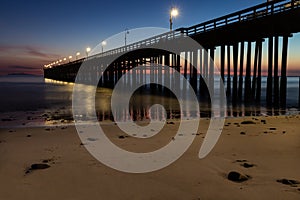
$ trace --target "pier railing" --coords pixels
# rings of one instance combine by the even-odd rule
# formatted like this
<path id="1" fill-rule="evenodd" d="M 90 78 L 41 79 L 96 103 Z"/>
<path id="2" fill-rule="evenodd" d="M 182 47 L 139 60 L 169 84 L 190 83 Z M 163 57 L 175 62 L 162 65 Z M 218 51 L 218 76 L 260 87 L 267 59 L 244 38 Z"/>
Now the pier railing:
<path id="1" fill-rule="evenodd" d="M 278 13 L 283 12 L 300 7 L 300 1 L 298 0 L 275 0 L 273 1 L 264 3 L 236 12 L 217 18 L 213 19 L 197 25 L 184 29 L 188 36 L 201 33 L 217 29 L 226 26 L 230 24 L 237 23 L 244 21 L 254 20 L 260 18 L 273 15 Z"/>

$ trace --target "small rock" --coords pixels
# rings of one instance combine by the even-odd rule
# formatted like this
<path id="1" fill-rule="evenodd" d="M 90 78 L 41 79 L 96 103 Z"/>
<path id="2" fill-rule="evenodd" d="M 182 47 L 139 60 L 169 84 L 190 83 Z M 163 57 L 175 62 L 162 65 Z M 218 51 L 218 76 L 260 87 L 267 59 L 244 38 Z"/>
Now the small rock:
<path id="1" fill-rule="evenodd" d="M 254 164 L 244 163 L 240 165 L 244 167 L 246 168 L 249 168 L 254 167 Z"/>
<path id="2" fill-rule="evenodd" d="M 261 120 L 261 123 L 266 124 L 266 120 Z"/>
<path id="3" fill-rule="evenodd" d="M 282 131 L 283 134 L 287 133 L 285 132 L 287 131 Z"/>
<path id="4" fill-rule="evenodd" d="M 236 162 L 247 162 L 247 160 L 243 159 L 241 160 L 236 160 Z"/>
<path id="5" fill-rule="evenodd" d="M 276 130 L 276 128 L 269 128 L 269 130 Z"/>
<path id="6" fill-rule="evenodd" d="M 167 122 L 167 124 L 175 124 L 175 123 L 171 121 L 172 122 Z"/>
<path id="7" fill-rule="evenodd" d="M 123 135 L 118 136 L 119 139 L 125 139 L 125 136 Z"/>
<path id="8" fill-rule="evenodd" d="M 48 131 L 52 130 L 49 128 L 44 129 L 47 131 Z"/>
<path id="9" fill-rule="evenodd" d="M 229 181 L 230 180 L 234 182 L 243 182 L 248 180 L 249 178 L 249 176 L 248 175 L 244 175 L 240 173 L 235 171 L 231 171 L 231 173 L 230 171 L 227 177 Z"/>
<path id="10" fill-rule="evenodd" d="M 51 159 L 46 159 L 42 160 L 42 163 L 50 163 L 50 162 L 54 163 L 53 160 L 54 162 L 54 158 L 49 158 Z"/>
<path id="11" fill-rule="evenodd" d="M 244 132 L 240 132 L 241 135 L 246 135 L 246 133 Z"/>
<path id="12" fill-rule="evenodd" d="M 30 133 L 29 135 L 28 133 L 27 137 L 31 137 Z"/>

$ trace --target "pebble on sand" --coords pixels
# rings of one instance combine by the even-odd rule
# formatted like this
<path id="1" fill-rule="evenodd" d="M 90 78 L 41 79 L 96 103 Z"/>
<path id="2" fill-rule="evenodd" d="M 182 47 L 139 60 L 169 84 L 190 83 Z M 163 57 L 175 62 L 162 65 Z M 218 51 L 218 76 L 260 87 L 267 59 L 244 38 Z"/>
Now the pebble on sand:
<path id="1" fill-rule="evenodd" d="M 250 168 L 256 166 L 253 164 L 248 163 L 244 163 L 240 165 L 246 168 Z"/>
<path id="2" fill-rule="evenodd" d="M 250 176 L 246 175 L 240 173 L 235 171 L 230 171 L 232 172 L 229 172 L 227 177 L 229 181 L 230 180 L 234 182 L 239 182 L 237 183 L 243 182 L 249 180 Z"/>
<path id="3" fill-rule="evenodd" d="M 266 124 L 266 120 L 261 120 L 261 123 Z"/>

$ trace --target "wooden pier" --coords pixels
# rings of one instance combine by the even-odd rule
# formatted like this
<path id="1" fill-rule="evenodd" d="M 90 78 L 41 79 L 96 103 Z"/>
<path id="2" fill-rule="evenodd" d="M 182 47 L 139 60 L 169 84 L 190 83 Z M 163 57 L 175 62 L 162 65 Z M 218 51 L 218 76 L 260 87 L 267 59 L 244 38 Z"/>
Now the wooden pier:
<path id="1" fill-rule="evenodd" d="M 92 66 L 80 80 L 98 80 L 102 77 L 97 84 L 102 87 L 113 87 L 123 74 L 140 65 L 145 65 L 144 69 L 138 72 L 134 72 L 127 77 L 127 82 L 143 81 L 148 73 L 151 80 L 161 80 L 165 82 L 177 80 L 172 69 L 182 73 L 184 77 L 188 78 L 195 91 L 203 95 L 207 95 L 207 82 L 211 87 L 214 83 L 214 65 L 208 60 L 215 60 L 215 54 L 216 48 L 220 48 L 220 80 L 226 82 L 226 92 L 227 100 L 234 106 L 242 102 L 246 104 L 260 104 L 262 93 L 262 60 L 263 50 L 267 52 L 267 78 L 266 103 L 268 107 L 286 108 L 287 80 L 287 67 L 288 45 L 289 38 L 300 31 L 300 5 L 294 0 L 275 0 L 270 2 L 264 3 L 218 18 L 186 28 L 181 28 L 174 31 L 152 37 L 145 40 L 104 52 L 87 58 L 64 64 L 44 68 L 44 78 L 73 82 L 82 63 L 87 62 Z M 176 41 L 179 36 L 188 36 L 198 42 L 203 47 L 195 49 L 192 46 L 188 48 L 178 45 L 177 53 L 170 52 L 154 48 L 163 42 L 167 45 L 170 40 Z M 147 63 L 152 63 L 157 67 L 146 68 Z M 263 43 L 267 43 L 268 49 L 263 49 Z M 160 86 L 151 86 L 160 91 Z M 105 61 L 114 59 L 112 64 Z M 106 64 L 110 66 L 104 71 Z M 170 67 L 165 70 L 164 66 L 171 66 Z"/>

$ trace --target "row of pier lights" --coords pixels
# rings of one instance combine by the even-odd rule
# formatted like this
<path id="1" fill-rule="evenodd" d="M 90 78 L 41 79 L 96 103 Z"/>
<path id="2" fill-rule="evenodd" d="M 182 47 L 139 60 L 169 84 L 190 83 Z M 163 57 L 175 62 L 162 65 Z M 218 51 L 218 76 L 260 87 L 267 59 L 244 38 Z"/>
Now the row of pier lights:
<path id="1" fill-rule="evenodd" d="M 45 67 L 43 68 L 51 68 L 54 66 L 55 66 L 67 63 L 67 62 L 71 62 L 73 57 L 71 54 L 70 56 L 59 59 L 53 62 L 43 66 Z M 172 31 L 173 27 L 173 19 L 178 16 L 179 12 L 177 8 L 173 7 L 172 7 L 169 14 L 170 14 L 170 20 L 169 18 L 170 27 L 170 31 Z M 102 54 L 104 51 L 104 46 L 108 45 L 107 44 L 107 42 L 105 40 L 101 42 Z M 125 47 L 127 44 L 127 34 L 129 34 L 129 31 L 126 27 L 125 32 Z M 87 47 L 85 51 L 86 55 L 86 59 L 89 55 L 89 51 L 90 53 L 91 49 L 90 47 Z M 79 59 L 81 54 L 82 53 L 78 52 L 75 55 L 75 61 Z"/>
<path id="2" fill-rule="evenodd" d="M 54 66 L 64 64 L 68 62 L 71 62 L 73 57 L 71 54 L 70 56 L 66 57 L 63 58 L 53 62 L 43 66 L 45 67 L 43 68 L 52 68 Z M 75 55 L 75 60 L 78 60 L 80 57 L 81 53 L 79 52 L 78 51 Z M 88 57 L 88 55 L 91 50 L 91 48 L 89 47 L 87 47 L 85 53 L 86 53 L 86 57 Z M 102 48 L 103 50 L 103 47 Z"/>

